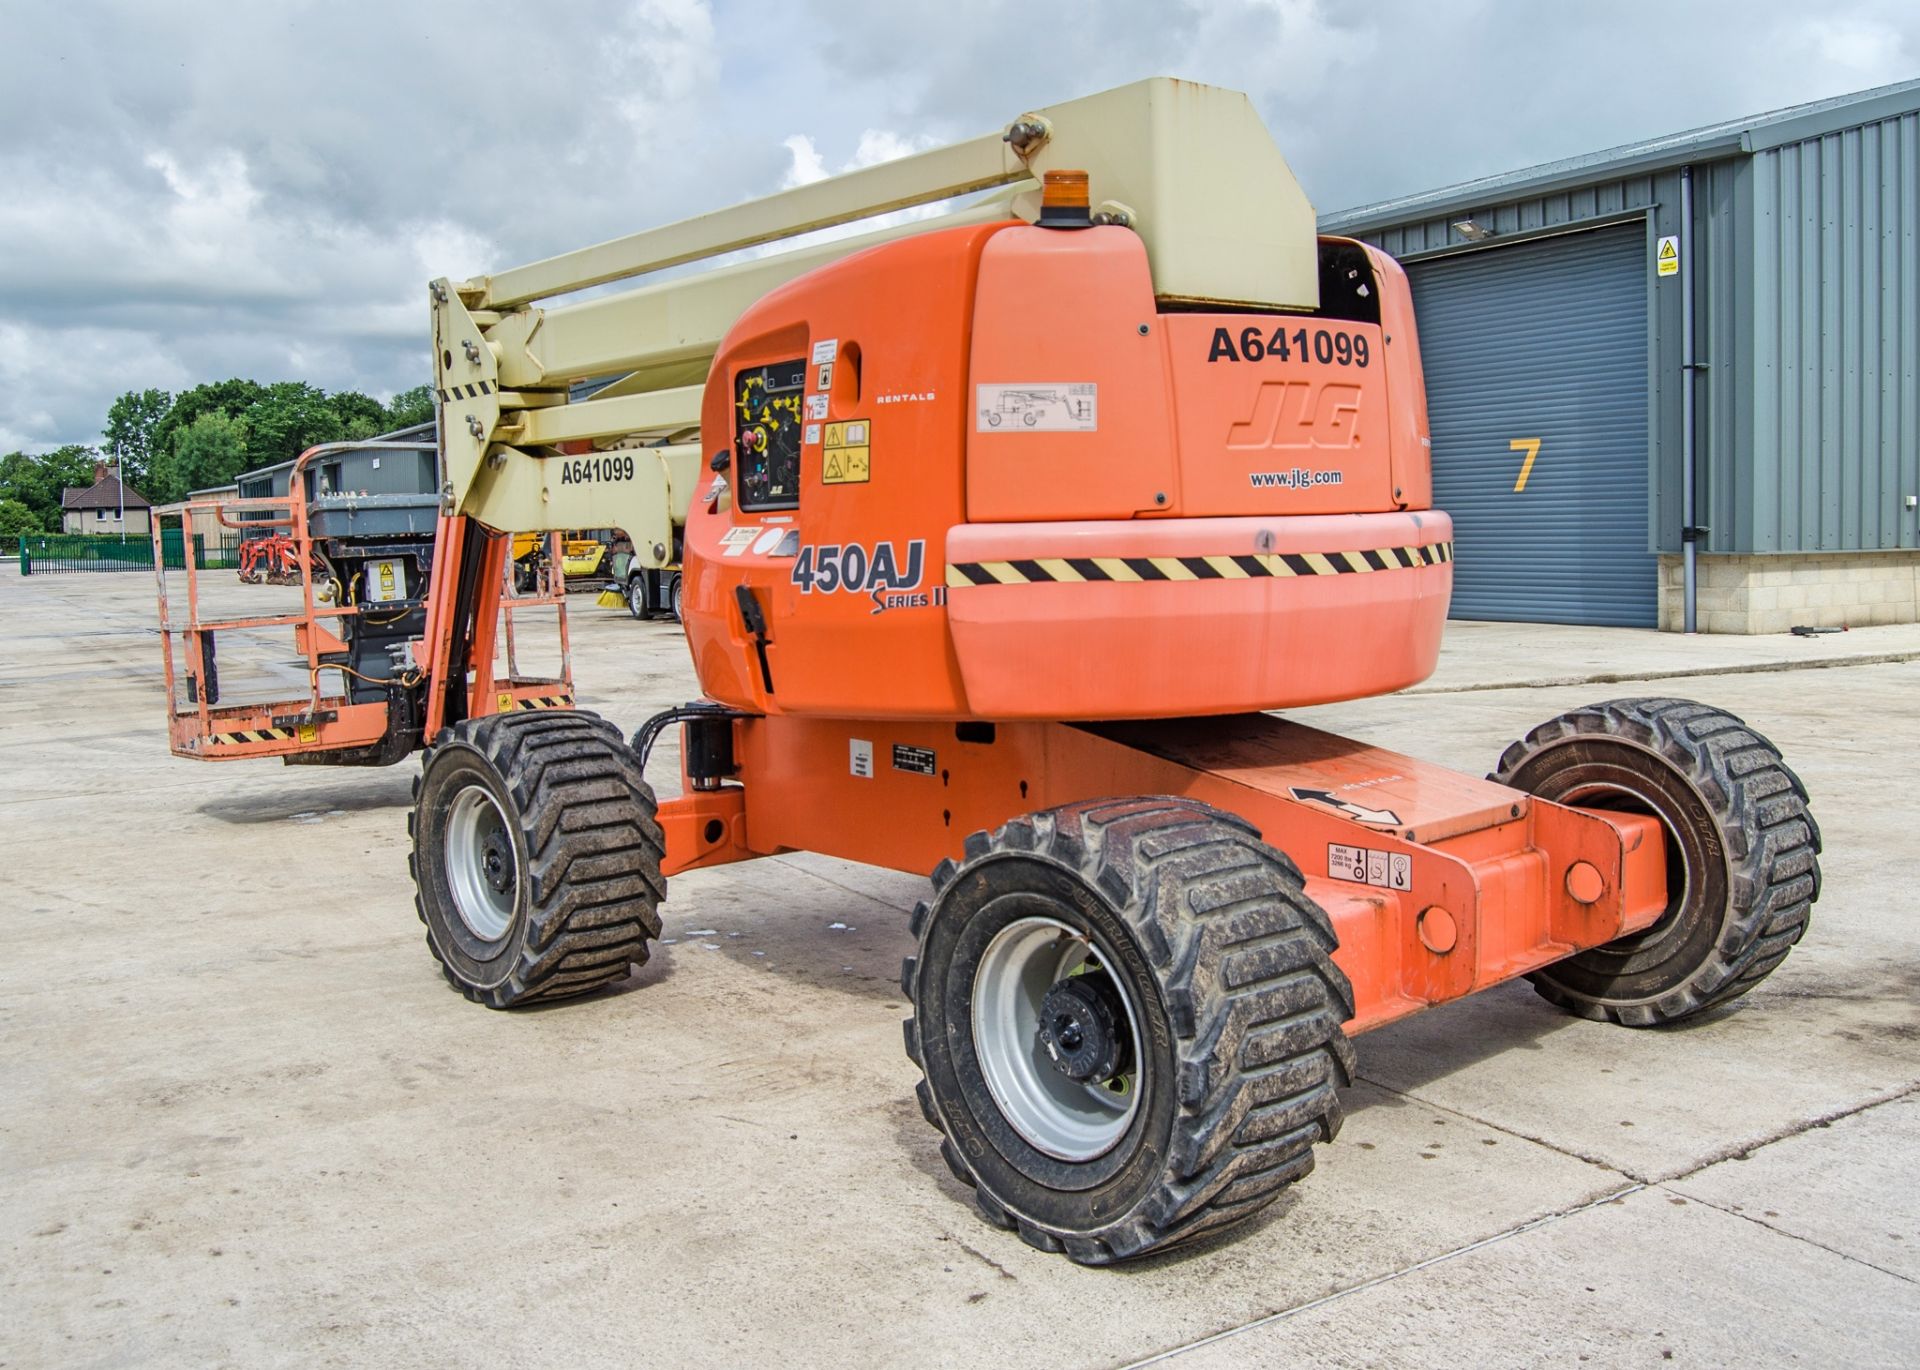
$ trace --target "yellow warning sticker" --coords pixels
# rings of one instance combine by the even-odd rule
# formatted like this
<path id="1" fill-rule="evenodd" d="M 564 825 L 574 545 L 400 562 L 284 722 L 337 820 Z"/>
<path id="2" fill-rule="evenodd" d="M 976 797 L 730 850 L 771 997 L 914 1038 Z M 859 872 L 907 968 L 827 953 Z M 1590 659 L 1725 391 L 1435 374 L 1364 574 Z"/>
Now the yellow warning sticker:
<path id="1" fill-rule="evenodd" d="M 516 708 L 513 695 L 508 692 L 500 692 L 497 696 L 497 710 L 503 712 L 512 711 Z"/>
<path id="2" fill-rule="evenodd" d="M 826 484 L 868 483 L 871 477 L 870 424 L 864 418 L 826 423 L 823 444 L 822 481 Z"/>
<path id="3" fill-rule="evenodd" d="M 1666 235 L 1659 238 L 1656 254 L 1656 267 L 1658 276 L 1665 277 L 1677 275 L 1679 271 L 1678 235 Z"/>
<path id="4" fill-rule="evenodd" d="M 824 456 L 822 480 L 825 484 L 868 483 L 871 477 L 870 450 L 867 446 L 856 448 L 829 449 Z"/>
<path id="5" fill-rule="evenodd" d="M 296 732 L 298 741 L 304 744 L 314 742 L 317 737 L 317 725 L 309 723 L 298 725 Z"/>

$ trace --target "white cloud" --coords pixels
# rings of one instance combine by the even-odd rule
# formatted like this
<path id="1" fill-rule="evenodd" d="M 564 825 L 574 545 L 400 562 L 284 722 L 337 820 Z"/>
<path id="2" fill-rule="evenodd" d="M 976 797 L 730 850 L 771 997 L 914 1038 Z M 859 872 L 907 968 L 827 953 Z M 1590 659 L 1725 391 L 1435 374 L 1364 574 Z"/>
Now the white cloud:
<path id="1" fill-rule="evenodd" d="M 1064 0 L 1056 7 L 1004 0 L 933 6 L 889 0 L 737 0 L 718 21 L 706 0 L 642 0 L 491 15 L 464 0 L 334 0 L 325 6 L 98 0 L 8 13 L 9 71 L 0 107 L 0 448 L 94 440 L 111 397 L 130 387 L 188 385 L 238 374 L 387 393 L 426 380 L 425 281 L 523 262 L 993 129 L 1023 110 L 1162 72 L 1248 90 L 1314 202 L 1331 209 L 1903 77 L 1920 57 L 1920 11 L 1907 0 L 1835 0 L 1816 13 L 1788 0 L 1622 0 L 1609 6 L 1548 6 L 1509 0 Z"/>
<path id="2" fill-rule="evenodd" d="M 796 134 L 782 140 L 791 155 L 792 163 L 783 182 L 783 188 L 793 188 L 827 179 L 829 173 L 811 138 Z"/>
<path id="3" fill-rule="evenodd" d="M 69 415 L 76 406 L 88 402 L 95 391 L 94 378 L 102 374 L 124 374 L 131 359 L 139 358 L 150 383 L 172 388 L 190 383 L 191 371 L 171 355 L 154 355 L 152 335 L 140 330 L 84 327 L 48 328 L 0 320 L 0 392 L 11 398 L 0 414 L 0 451 L 45 450 L 71 442 L 98 442 L 105 411 L 76 430 Z M 24 404 L 10 397 L 28 397 Z"/>

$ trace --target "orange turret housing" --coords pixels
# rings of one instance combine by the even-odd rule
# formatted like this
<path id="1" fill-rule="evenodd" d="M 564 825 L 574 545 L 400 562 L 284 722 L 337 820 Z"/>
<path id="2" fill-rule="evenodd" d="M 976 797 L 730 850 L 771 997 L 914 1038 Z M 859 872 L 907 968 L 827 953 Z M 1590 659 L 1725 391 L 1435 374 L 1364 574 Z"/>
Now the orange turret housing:
<path id="1" fill-rule="evenodd" d="M 1449 518 L 1430 509 L 1428 437 L 1418 347 L 1404 274 L 1390 258 L 1354 242 L 1322 241 L 1322 306 L 1316 313 L 1167 311 L 1157 308 L 1143 240 L 1117 226 L 1065 231 L 1010 222 L 936 232 L 854 254 L 775 290 L 743 314 L 722 345 L 708 380 L 701 425 L 718 470 L 696 494 L 686 531 L 688 638 L 710 697 L 754 713 L 942 719 L 1115 719 L 1230 713 L 1389 693 L 1424 679 L 1433 670 L 1451 586 Z"/>

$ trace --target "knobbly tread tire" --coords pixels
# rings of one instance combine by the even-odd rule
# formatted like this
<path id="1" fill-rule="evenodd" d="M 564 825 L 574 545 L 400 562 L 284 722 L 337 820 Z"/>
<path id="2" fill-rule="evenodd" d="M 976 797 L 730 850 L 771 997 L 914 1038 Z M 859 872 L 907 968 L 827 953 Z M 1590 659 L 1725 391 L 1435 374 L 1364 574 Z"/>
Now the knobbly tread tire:
<path id="1" fill-rule="evenodd" d="M 426 754 L 413 784 L 414 807 L 408 818 L 416 912 L 427 929 L 427 942 L 449 983 L 472 1001 L 498 1009 L 583 995 L 624 978 L 649 959 L 649 943 L 662 932 L 658 907 L 666 898 L 663 833 L 656 820 L 656 799 L 620 729 L 593 713 L 577 710 L 544 710 L 498 714 L 462 722 L 444 730 Z M 471 748 L 498 773 L 525 838 L 523 891 L 519 909 L 507 935 L 512 972 L 496 983 L 478 984 L 462 975 L 438 940 L 421 877 L 420 799 L 436 755 L 453 746 Z"/>
<path id="2" fill-rule="evenodd" d="M 1621 1000 L 1585 992 L 1567 983 L 1567 968 L 1606 949 L 1583 953 L 1529 976 L 1541 997 L 1578 1016 L 1630 1026 L 1652 1026 L 1689 1019 L 1741 997 L 1777 968 L 1806 931 L 1820 888 L 1821 833 L 1810 811 L 1806 788 L 1770 741 L 1738 717 L 1723 710 L 1681 698 L 1627 698 L 1575 709 L 1541 725 L 1507 748 L 1490 779 L 1525 789 L 1529 769 L 1552 749 L 1599 737 L 1626 743 L 1665 761 L 1691 786 L 1711 816 L 1727 866 L 1727 899 L 1719 931 L 1685 980 L 1655 997 Z"/>
<path id="3" fill-rule="evenodd" d="M 1356 1059 L 1342 1026 L 1354 1014 L 1351 986 L 1331 958 L 1337 942 L 1329 917 L 1305 894 L 1299 869 L 1241 819 L 1191 800 L 1154 797 L 1086 802 L 1030 815 L 967 838 L 962 863 L 944 862 L 933 872 L 934 900 L 917 905 L 910 925 L 921 953 L 904 961 L 901 987 L 916 1010 L 903 1024 L 907 1054 L 923 1072 L 915 1091 L 925 1118 L 942 1134 L 940 1153 L 957 1179 L 973 1188 L 981 1214 L 1041 1250 L 1062 1251 L 1079 1264 L 1103 1265 L 1171 1247 L 1252 1217 L 1313 1168 L 1313 1144 L 1335 1138 L 1344 1118 L 1338 1090 L 1352 1081 Z M 945 1112 L 968 1107 L 963 1098 L 937 1099 L 920 1031 L 928 935 L 948 902 L 984 871 L 1009 860 L 1036 860 L 1060 867 L 1086 883 L 1124 922 L 1150 967 L 1172 1031 L 1174 1103 L 1158 1176 L 1122 1213 L 1075 1226 L 1037 1221 L 1007 1195 L 991 1193 Z"/>

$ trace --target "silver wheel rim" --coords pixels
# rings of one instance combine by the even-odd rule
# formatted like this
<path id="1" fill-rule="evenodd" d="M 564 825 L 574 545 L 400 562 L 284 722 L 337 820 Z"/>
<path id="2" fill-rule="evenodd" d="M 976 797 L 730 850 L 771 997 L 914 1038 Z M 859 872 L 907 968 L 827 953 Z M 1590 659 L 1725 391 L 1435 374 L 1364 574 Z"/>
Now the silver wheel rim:
<path id="1" fill-rule="evenodd" d="M 637 578 L 629 583 L 627 593 L 628 605 L 632 616 L 637 618 L 642 616 L 646 608 L 646 603 L 644 583 Z"/>
<path id="2" fill-rule="evenodd" d="M 1131 1072 L 1108 1082 L 1075 1081 L 1054 1067 L 1038 1037 L 1040 1003 L 1056 981 L 1076 973 L 1104 974 L 1108 959 L 1086 935 L 1054 919 L 1036 916 L 1015 920 L 997 934 L 985 950 L 975 976 L 972 998 L 972 1024 L 976 1053 L 988 1088 L 1001 1113 L 1027 1143 L 1050 1157 L 1067 1162 L 1088 1162 L 1110 1151 L 1126 1133 L 1138 1109 L 1141 1036 L 1137 1011 L 1128 988 L 1119 977 L 1109 975 L 1123 1005 L 1135 1063 Z"/>
<path id="3" fill-rule="evenodd" d="M 452 803 L 447 821 L 445 847 L 446 877 L 457 913 L 475 937 L 488 942 L 501 940 L 512 922 L 518 891 L 517 855 L 503 810 L 489 790 L 476 783 L 463 788 Z"/>

